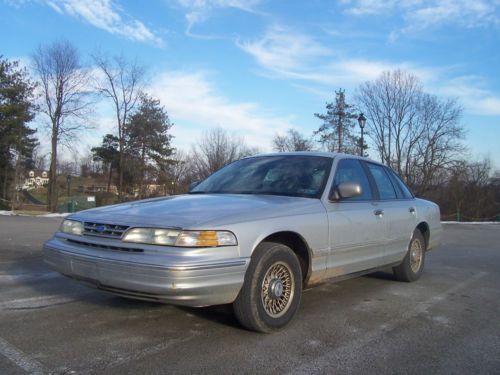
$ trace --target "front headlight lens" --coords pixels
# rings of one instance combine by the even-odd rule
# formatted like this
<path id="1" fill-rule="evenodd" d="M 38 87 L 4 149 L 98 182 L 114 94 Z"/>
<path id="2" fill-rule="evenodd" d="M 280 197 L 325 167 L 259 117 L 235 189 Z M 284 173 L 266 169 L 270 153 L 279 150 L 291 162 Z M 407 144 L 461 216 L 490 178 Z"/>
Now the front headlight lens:
<path id="1" fill-rule="evenodd" d="M 83 231 L 83 223 L 79 221 L 66 219 L 62 222 L 60 229 L 61 232 L 69 234 L 77 235 L 81 235 Z"/>
<path id="2" fill-rule="evenodd" d="M 173 246 L 180 232 L 176 230 L 161 229 L 149 228 L 134 228 L 128 231 L 127 231 L 122 240 L 127 242 L 144 243 L 159 245 L 168 245 Z"/>
<path id="3" fill-rule="evenodd" d="M 159 245 L 186 247 L 212 247 L 238 245 L 236 238 L 233 233 L 226 231 L 182 231 L 165 229 L 151 228 L 133 228 L 126 232 L 122 240 L 126 242 L 132 242 Z"/>

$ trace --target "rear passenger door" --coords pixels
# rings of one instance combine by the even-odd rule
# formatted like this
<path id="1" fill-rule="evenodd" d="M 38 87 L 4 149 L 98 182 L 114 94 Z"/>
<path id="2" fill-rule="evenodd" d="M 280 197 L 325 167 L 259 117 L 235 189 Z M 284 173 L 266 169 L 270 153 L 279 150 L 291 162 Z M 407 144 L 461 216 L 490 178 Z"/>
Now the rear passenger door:
<path id="1" fill-rule="evenodd" d="M 399 180 L 392 170 L 384 166 L 377 164 L 368 162 L 364 162 L 377 190 L 378 199 L 375 204 L 376 204 L 381 215 L 384 219 L 386 234 L 385 263 L 390 263 L 397 262 L 403 259 L 407 251 L 409 242 L 411 238 L 413 231 L 416 226 L 416 209 L 413 197 L 409 191 L 403 192 L 403 188 L 398 184 Z"/>
<path id="2" fill-rule="evenodd" d="M 385 245 L 385 229 L 384 218 L 376 213 L 376 207 L 373 202 L 374 196 L 371 184 L 365 169 L 358 159 L 342 159 L 337 163 L 332 189 L 336 188 L 342 182 L 356 182 L 361 186 L 362 194 L 356 197 L 326 202 L 329 225 L 330 241 L 330 251 L 327 264 L 327 277 L 334 277 L 377 267 L 383 264 Z"/>

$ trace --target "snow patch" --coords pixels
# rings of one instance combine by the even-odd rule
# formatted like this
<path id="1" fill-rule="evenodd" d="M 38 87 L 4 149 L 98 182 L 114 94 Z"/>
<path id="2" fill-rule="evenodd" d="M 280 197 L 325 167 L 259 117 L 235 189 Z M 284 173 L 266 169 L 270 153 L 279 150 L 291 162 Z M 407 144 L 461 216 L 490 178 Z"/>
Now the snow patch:
<path id="1" fill-rule="evenodd" d="M 500 225 L 500 222 L 494 221 L 485 221 L 467 222 L 449 221 L 441 221 L 442 224 L 456 224 L 471 225 L 490 224 Z"/>
<path id="2" fill-rule="evenodd" d="M 0 216 L 30 216 L 35 217 L 56 218 L 61 218 L 70 215 L 70 213 L 55 213 L 39 214 L 19 213 L 13 212 L 15 211 L 10 211 L 0 210 Z"/>

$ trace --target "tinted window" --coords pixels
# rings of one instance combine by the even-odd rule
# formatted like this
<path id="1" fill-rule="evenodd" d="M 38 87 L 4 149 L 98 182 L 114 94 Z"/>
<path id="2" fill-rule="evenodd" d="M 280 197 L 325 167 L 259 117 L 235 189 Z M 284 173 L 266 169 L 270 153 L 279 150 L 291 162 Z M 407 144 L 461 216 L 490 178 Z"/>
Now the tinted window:
<path id="1" fill-rule="evenodd" d="M 401 198 L 408 199 L 412 199 L 413 195 L 408 187 L 396 173 L 390 169 L 387 169 L 388 173 L 391 175 L 393 183 L 397 186 L 399 192 L 398 197 L 401 193 Z"/>
<path id="2" fill-rule="evenodd" d="M 376 185 L 379 191 L 380 199 L 384 200 L 389 199 L 396 199 L 397 197 L 395 190 L 391 181 L 383 166 L 378 165 L 369 163 L 367 163 L 368 168 L 370 172 L 374 179 Z"/>
<path id="3" fill-rule="evenodd" d="M 190 193 L 194 194 L 207 193 L 254 194 L 264 194 L 297 196 L 313 198 L 317 198 L 321 196 L 323 190 L 331 168 L 332 158 L 309 156 L 281 155 L 279 156 L 270 156 L 254 157 L 240 160 L 226 166 L 213 174 L 194 188 Z"/>
<path id="4" fill-rule="evenodd" d="M 371 188 L 367 177 L 362 166 L 358 160 L 352 159 L 342 159 L 338 164 L 335 176 L 334 184 L 334 188 L 338 186 L 340 183 L 347 182 L 355 182 L 361 185 L 362 193 L 360 196 L 349 198 L 343 200 L 368 200 L 372 199 Z"/>

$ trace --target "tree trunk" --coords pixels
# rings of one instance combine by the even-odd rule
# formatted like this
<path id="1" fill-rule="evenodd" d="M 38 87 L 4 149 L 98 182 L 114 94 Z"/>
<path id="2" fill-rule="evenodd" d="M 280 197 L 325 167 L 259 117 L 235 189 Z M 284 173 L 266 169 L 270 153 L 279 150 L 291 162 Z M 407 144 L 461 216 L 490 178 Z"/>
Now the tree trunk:
<path id="1" fill-rule="evenodd" d="M 144 179 L 145 159 L 145 146 L 143 145 L 141 152 L 141 167 L 140 176 L 139 195 L 139 199 L 142 199 L 143 197 L 144 183 Z"/>
<path id="2" fill-rule="evenodd" d="M 50 212 L 55 212 L 57 207 L 57 173 L 56 169 L 57 165 L 56 166 L 57 156 L 57 131 L 53 131 L 51 142 L 51 159 L 49 171 L 48 197 L 47 202 L 48 200 L 48 207 Z"/>
<path id="3" fill-rule="evenodd" d="M 122 201 L 123 177 L 123 137 L 124 136 L 120 135 L 119 146 L 119 184 L 118 191 L 120 203 Z"/>
<path id="4" fill-rule="evenodd" d="M 8 200 L 7 192 L 8 180 L 8 172 L 9 168 L 8 167 L 8 163 L 6 163 L 4 171 L 3 189 L 3 199 Z"/>
<path id="5" fill-rule="evenodd" d="M 107 190 L 108 194 L 110 192 L 110 188 L 112 177 L 113 165 L 111 164 L 113 164 L 111 161 L 109 168 L 109 172 L 107 186 Z"/>

